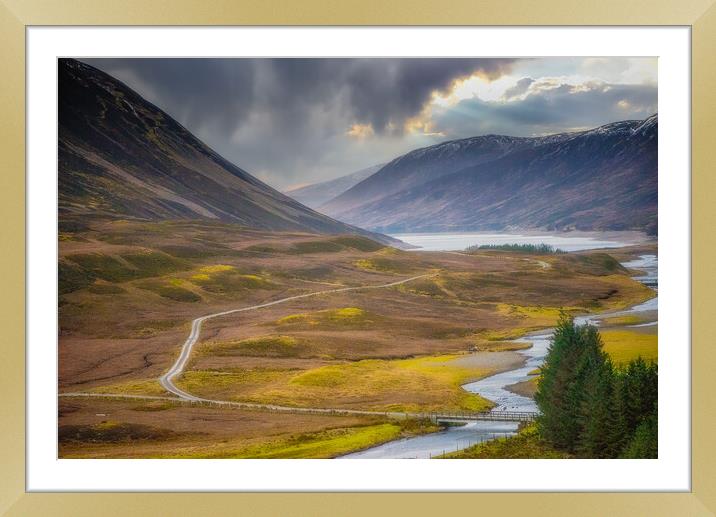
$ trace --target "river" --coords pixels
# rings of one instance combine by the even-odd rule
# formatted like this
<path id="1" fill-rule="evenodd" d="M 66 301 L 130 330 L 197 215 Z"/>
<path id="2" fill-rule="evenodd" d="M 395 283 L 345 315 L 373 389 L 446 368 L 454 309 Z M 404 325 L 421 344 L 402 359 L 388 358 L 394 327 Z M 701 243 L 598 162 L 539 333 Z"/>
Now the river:
<path id="1" fill-rule="evenodd" d="M 441 432 L 393 441 L 342 457 L 350 459 L 387 459 L 428 458 L 468 447 L 476 443 L 502 436 L 514 435 L 518 427 L 518 423 L 478 421 L 469 423 L 460 427 L 450 427 Z M 541 365 L 548 349 L 553 328 L 529 334 L 515 341 L 532 344 L 530 348 L 517 352 L 526 357 L 526 361 L 523 366 L 463 385 L 464 390 L 478 394 L 492 401 L 497 405 L 491 411 L 538 411 L 537 407 L 533 399 L 508 391 L 507 386 L 530 379 L 529 373 Z M 653 321 L 634 326 L 657 325 L 658 296 L 646 302 L 621 311 L 575 317 L 575 323 L 599 325 L 599 320 L 607 315 L 616 315 L 629 314 L 654 315 Z M 634 277 L 654 289 L 658 290 L 658 260 L 656 255 L 644 255 L 637 259 L 622 264 L 627 267 L 644 271 L 645 275 Z"/>

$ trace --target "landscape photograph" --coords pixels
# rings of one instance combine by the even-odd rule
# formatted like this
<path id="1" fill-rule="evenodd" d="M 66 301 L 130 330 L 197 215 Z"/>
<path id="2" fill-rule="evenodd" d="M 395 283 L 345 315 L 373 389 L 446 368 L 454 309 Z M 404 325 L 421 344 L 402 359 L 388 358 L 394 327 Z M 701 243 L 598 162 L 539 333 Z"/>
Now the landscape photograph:
<path id="1" fill-rule="evenodd" d="M 507 459 L 658 458 L 658 106 L 656 57 L 377 58 L 76 58 L 57 59 L 58 347 L 57 456 L 64 459 Z"/>

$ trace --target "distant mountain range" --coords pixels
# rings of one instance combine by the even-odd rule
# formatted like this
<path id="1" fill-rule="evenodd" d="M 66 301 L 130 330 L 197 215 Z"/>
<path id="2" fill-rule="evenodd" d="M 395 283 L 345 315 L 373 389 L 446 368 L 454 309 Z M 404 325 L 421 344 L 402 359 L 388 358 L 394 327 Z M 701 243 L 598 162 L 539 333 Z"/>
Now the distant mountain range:
<path id="1" fill-rule="evenodd" d="M 489 135 L 451 141 L 413 151 L 393 160 L 377 172 L 320 207 L 321 211 L 341 220 L 379 232 L 431 232 L 523 229 L 578 230 L 640 230 L 657 233 L 657 159 L 658 115 L 646 119 L 615 122 L 592 130 L 529 138 Z"/>
<path id="2" fill-rule="evenodd" d="M 394 244 L 398 241 L 342 223 L 315 211 L 270 187 L 217 154 L 168 115 L 122 83 L 103 72 L 73 59 L 60 59 L 58 66 L 59 131 L 58 152 L 60 220 L 86 218 L 193 219 L 218 220 L 266 230 L 338 234 L 358 234 Z"/>
<path id="3" fill-rule="evenodd" d="M 294 188 L 284 191 L 285 194 L 307 206 L 316 209 L 327 202 L 338 196 L 352 187 L 370 176 L 382 168 L 386 164 L 378 164 L 335 179 Z"/>

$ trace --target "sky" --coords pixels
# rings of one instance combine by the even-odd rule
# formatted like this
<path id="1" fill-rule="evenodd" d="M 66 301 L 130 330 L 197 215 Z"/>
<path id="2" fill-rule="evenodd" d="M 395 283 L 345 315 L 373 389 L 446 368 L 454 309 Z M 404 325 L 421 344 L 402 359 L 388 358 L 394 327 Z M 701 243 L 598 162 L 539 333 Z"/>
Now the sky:
<path id="1" fill-rule="evenodd" d="M 562 58 L 257 58 L 213 59 L 155 58 L 89 59 L 83 60 L 120 80 L 166 112 L 227 159 L 279 190 L 332 179 L 390 160 L 411 150 L 449 140 L 487 134 L 533 136 L 586 129 L 620 120 L 643 119 L 657 112 L 657 58 Z"/>

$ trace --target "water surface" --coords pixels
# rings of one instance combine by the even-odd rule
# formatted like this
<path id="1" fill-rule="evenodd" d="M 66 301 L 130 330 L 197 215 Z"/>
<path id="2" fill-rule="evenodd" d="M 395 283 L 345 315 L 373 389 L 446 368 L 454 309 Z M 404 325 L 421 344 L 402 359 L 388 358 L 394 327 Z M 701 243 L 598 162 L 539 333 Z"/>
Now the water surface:
<path id="1" fill-rule="evenodd" d="M 423 251 L 458 251 L 474 245 L 528 244 L 547 244 L 564 251 L 577 251 L 604 248 L 615 248 L 627 246 L 630 242 L 608 239 L 604 237 L 578 235 L 542 233 L 536 234 L 471 232 L 473 233 L 415 233 L 393 234 L 391 236 L 418 247 Z"/>

